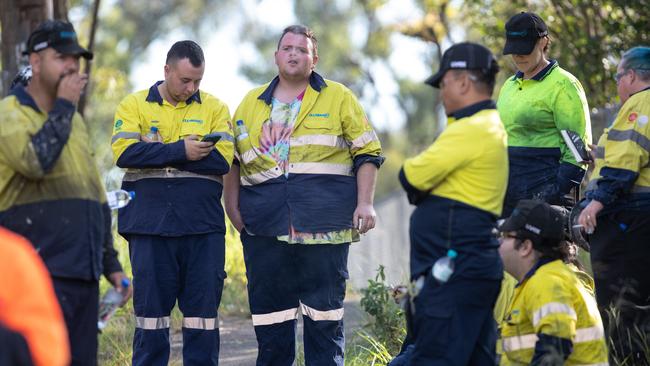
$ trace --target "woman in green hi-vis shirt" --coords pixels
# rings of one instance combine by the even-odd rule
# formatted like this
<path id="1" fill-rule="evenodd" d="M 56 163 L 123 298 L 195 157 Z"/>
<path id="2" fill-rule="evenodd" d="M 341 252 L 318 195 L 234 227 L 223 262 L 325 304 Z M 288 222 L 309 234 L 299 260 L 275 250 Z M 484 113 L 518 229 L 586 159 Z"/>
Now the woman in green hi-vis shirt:
<path id="1" fill-rule="evenodd" d="M 561 137 L 560 130 L 574 131 L 586 144 L 591 143 L 591 129 L 589 111 L 584 91 L 580 83 L 572 74 L 561 68 L 555 60 L 548 59 L 547 54 L 550 42 L 547 26 L 538 15 L 528 12 L 523 12 L 510 18 L 506 25 L 506 42 L 503 52 L 504 56 L 510 54 L 519 72 L 507 79 L 502 87 L 497 102 L 498 110 L 508 135 L 509 170 L 509 183 L 502 216 L 507 217 L 520 199 L 540 199 L 551 204 L 567 206 L 572 203 L 570 192 L 578 187 L 583 178 L 586 166 L 577 162 Z"/>

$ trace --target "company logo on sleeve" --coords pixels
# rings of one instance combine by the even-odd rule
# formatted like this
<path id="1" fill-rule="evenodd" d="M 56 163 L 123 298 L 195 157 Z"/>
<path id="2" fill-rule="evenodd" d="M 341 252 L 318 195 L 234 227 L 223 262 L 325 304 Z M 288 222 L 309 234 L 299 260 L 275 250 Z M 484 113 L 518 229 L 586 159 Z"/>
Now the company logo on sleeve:
<path id="1" fill-rule="evenodd" d="M 123 121 L 120 119 L 118 119 L 115 123 L 114 127 L 116 131 L 117 130 L 120 130 L 123 124 Z"/>

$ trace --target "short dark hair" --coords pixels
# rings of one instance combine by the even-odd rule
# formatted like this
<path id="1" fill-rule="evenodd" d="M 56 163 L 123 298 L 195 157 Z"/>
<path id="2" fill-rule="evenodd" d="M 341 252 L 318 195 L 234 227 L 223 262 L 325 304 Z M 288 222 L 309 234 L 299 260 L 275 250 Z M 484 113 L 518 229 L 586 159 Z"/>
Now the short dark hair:
<path id="1" fill-rule="evenodd" d="M 166 64 L 169 64 L 185 58 L 188 58 L 190 62 L 194 67 L 198 67 L 204 64 L 204 56 L 203 52 L 201 48 L 196 42 L 189 40 L 185 40 L 183 41 L 179 41 L 173 44 L 167 54 Z"/>
<path id="2" fill-rule="evenodd" d="M 287 33 L 291 33 L 305 36 L 312 41 L 313 48 L 312 50 L 313 56 L 317 56 L 318 42 L 313 31 L 309 27 L 302 25 L 292 25 L 287 27 L 283 30 L 282 34 L 278 42 L 277 48 L 279 51 L 280 44 L 283 38 Z"/>

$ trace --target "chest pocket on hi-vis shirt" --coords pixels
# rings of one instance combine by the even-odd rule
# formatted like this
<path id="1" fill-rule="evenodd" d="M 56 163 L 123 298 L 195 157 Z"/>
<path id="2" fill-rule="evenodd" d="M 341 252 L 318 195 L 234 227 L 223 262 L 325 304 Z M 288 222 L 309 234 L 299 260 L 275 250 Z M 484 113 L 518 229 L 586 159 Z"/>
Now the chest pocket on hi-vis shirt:
<path id="1" fill-rule="evenodd" d="M 196 135 L 200 138 L 210 132 L 209 121 L 205 120 L 202 118 L 187 116 L 182 118 L 181 122 L 180 139 L 190 135 Z"/>
<path id="2" fill-rule="evenodd" d="M 309 113 L 306 117 L 303 124 L 306 128 L 313 129 L 330 130 L 334 128 L 334 121 L 329 113 Z"/>

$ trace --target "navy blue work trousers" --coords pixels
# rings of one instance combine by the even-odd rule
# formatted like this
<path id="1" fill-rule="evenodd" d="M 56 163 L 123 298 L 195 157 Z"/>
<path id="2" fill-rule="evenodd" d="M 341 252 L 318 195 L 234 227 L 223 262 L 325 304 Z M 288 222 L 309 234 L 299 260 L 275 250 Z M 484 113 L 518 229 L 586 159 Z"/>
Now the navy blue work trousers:
<path id="1" fill-rule="evenodd" d="M 146 235 L 128 235 L 130 256 L 133 272 L 134 295 L 133 300 L 136 322 L 136 326 L 133 343 L 133 365 L 167 365 L 170 351 L 169 337 L 170 315 L 177 300 L 179 308 L 183 315 L 182 329 L 183 341 L 183 365 L 217 365 L 219 352 L 219 334 L 217 312 L 222 293 L 224 278 L 225 245 L 223 232 L 177 237 L 166 237 Z"/>
<path id="2" fill-rule="evenodd" d="M 253 236 L 244 231 L 241 235 L 247 272 L 250 307 L 258 345 L 257 366 L 291 366 L 295 358 L 295 333 L 298 316 L 302 313 L 304 325 L 304 352 L 306 365 L 318 366 L 344 366 L 344 348 L 343 307 L 346 283 L 348 277 L 347 264 L 349 244 L 319 244 L 315 245 L 289 244 L 279 241 L 275 237 Z"/>

